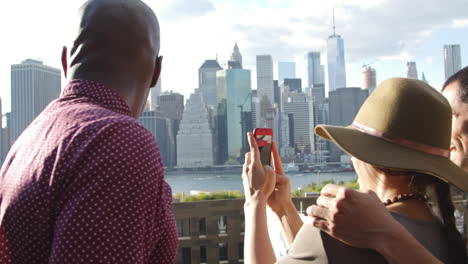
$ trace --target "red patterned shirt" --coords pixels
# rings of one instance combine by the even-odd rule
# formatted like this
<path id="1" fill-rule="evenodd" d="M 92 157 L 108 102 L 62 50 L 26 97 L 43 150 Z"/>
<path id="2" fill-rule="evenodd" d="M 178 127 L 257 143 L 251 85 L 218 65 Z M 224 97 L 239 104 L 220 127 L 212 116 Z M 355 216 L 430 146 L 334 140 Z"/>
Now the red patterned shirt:
<path id="1" fill-rule="evenodd" d="M 158 147 L 153 136 L 130 115 L 129 107 L 115 91 L 96 82 L 73 79 L 63 91 L 61 97 L 51 103 L 33 122 L 16 141 L 6 159 L 0 172 L 0 263 L 170 263 L 174 263 L 178 244 L 176 228 L 171 202 L 172 198 L 170 186 L 166 183 Z"/>

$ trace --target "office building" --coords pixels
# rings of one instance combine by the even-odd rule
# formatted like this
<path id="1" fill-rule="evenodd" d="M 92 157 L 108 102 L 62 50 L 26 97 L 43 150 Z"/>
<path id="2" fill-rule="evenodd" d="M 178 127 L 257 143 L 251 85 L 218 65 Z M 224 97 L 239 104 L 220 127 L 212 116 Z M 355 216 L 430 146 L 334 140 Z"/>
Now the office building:
<path id="1" fill-rule="evenodd" d="M 376 87 L 377 83 L 376 78 L 376 70 L 370 66 L 366 66 L 364 67 L 363 76 L 363 89 L 365 89 L 369 90 L 369 94 L 373 92 Z"/>
<path id="2" fill-rule="evenodd" d="M 325 82 L 325 78 L 324 67 L 321 63 L 321 56 L 320 52 L 308 52 L 307 55 L 307 63 L 308 87 L 310 88 L 318 86 L 316 85 L 324 86 Z"/>
<path id="3" fill-rule="evenodd" d="M 212 129 L 210 112 L 207 106 L 204 102 L 200 90 L 197 88 L 187 101 L 177 136 L 177 167 L 204 167 L 214 165 L 214 151 L 213 147 L 214 141 L 214 135 Z"/>
<path id="4" fill-rule="evenodd" d="M 170 91 L 163 92 L 163 93 L 157 97 L 157 111 L 159 116 L 172 120 L 173 124 L 173 137 L 176 137 L 183 114 L 184 110 L 184 95 Z"/>
<path id="5" fill-rule="evenodd" d="M 273 83 L 274 91 L 274 104 L 278 105 L 279 107 L 281 104 L 281 88 L 278 80 L 274 80 L 274 85 Z"/>
<path id="6" fill-rule="evenodd" d="M 238 64 L 237 64 L 240 68 L 241 70 L 243 67 L 242 56 L 239 49 L 237 42 L 236 41 L 230 60 L 228 61 L 234 62 L 238 62 Z"/>
<path id="7" fill-rule="evenodd" d="M 251 104 L 252 110 L 252 124 L 253 128 L 260 127 L 258 121 L 260 117 L 259 116 L 259 108 L 258 110 L 259 104 L 259 99 L 257 95 L 258 90 L 252 90 L 251 102 L 253 103 Z"/>
<path id="8" fill-rule="evenodd" d="M 335 29 L 335 18 L 333 15 L 333 35 L 329 36 L 327 42 L 327 50 L 328 72 L 328 87 L 329 92 L 335 91 L 337 89 L 346 87 L 346 73 L 345 64 L 344 41 L 339 34 L 337 36 Z"/>
<path id="9" fill-rule="evenodd" d="M 418 78 L 418 73 L 416 65 L 416 62 L 407 62 L 406 69 L 406 74 L 407 78 L 419 79 Z"/>
<path id="10" fill-rule="evenodd" d="M 51 101 L 59 97 L 61 90 L 61 70 L 44 65 L 41 61 L 28 59 L 19 64 L 11 65 L 11 104 L 12 114 L 11 141 L 15 141 L 29 124 L 40 114 Z"/>
<path id="11" fill-rule="evenodd" d="M 216 72 L 217 82 L 218 104 L 225 104 L 225 113 L 226 122 L 228 158 L 231 159 L 237 159 L 244 156 L 247 144 L 246 133 L 252 129 L 251 118 L 252 109 L 251 104 L 251 74 L 250 70 L 238 69 L 227 69 Z"/>
<path id="12" fill-rule="evenodd" d="M 278 81 L 281 81 L 287 78 L 293 79 L 296 78 L 296 66 L 294 62 L 278 62 Z"/>
<path id="13" fill-rule="evenodd" d="M 330 92 L 329 97 L 329 124 L 339 126 L 347 126 L 352 124 L 357 113 L 362 105 L 369 95 L 369 91 L 359 88 L 341 88 L 334 91 Z M 330 156 L 331 161 L 337 162 L 340 161 L 340 157 L 343 153 L 339 148 L 332 144 L 330 151 L 331 151 Z"/>
<path id="14" fill-rule="evenodd" d="M 271 55 L 257 55 L 256 58 L 257 82 L 257 94 L 259 101 L 259 118 L 257 121 L 257 125 L 261 127 L 266 127 L 273 128 L 274 116 L 273 102 L 274 102 L 273 64 L 273 62 Z"/>
<path id="15" fill-rule="evenodd" d="M 284 87 L 288 87 L 288 90 L 291 92 L 298 92 L 298 93 L 302 92 L 302 80 L 299 78 L 287 78 L 282 81 L 280 81 L 280 86 Z"/>
<path id="16" fill-rule="evenodd" d="M 292 125 L 292 132 L 289 136 L 292 141 L 291 147 L 294 147 L 298 151 L 304 154 L 310 154 L 314 149 L 314 117 L 312 99 L 304 93 L 293 92 L 289 94 L 287 101 L 283 103 L 283 111 L 290 116 L 288 116 L 288 124 Z"/>
<path id="17" fill-rule="evenodd" d="M 174 167 L 176 164 L 176 148 L 175 139 L 173 131 L 173 123 L 171 119 L 163 117 L 158 112 L 154 111 L 144 111 L 139 118 L 139 122 L 154 136 L 158 144 L 162 160 L 165 167 Z"/>
<path id="18" fill-rule="evenodd" d="M 454 44 L 450 45 L 444 45 L 444 55 L 445 75 L 445 79 L 447 79 L 460 70 L 461 70 L 461 49 L 459 44 Z"/>
<path id="19" fill-rule="evenodd" d="M 314 132 L 314 142 L 315 152 L 314 152 L 316 160 L 315 160 L 318 165 L 322 165 L 328 161 L 329 153 L 330 142 L 318 136 Z M 314 101 L 314 127 L 321 124 L 329 124 L 329 113 L 328 102 L 324 101 L 320 103 Z"/>
<path id="20" fill-rule="evenodd" d="M 162 90 L 162 82 L 161 77 L 160 77 L 155 87 L 153 87 L 150 91 L 149 105 L 149 109 L 147 110 L 153 110 L 153 111 L 157 109 L 157 103 L 158 105 L 157 98 L 160 94 L 161 96 Z"/>
<path id="21" fill-rule="evenodd" d="M 222 68 L 219 64 L 217 60 L 206 60 L 203 64 L 199 69 L 199 87 L 201 92 L 203 96 L 204 102 L 211 107 L 215 109 L 217 102 L 217 98 L 216 91 L 217 93 L 216 78 L 216 72 L 222 70 Z"/>

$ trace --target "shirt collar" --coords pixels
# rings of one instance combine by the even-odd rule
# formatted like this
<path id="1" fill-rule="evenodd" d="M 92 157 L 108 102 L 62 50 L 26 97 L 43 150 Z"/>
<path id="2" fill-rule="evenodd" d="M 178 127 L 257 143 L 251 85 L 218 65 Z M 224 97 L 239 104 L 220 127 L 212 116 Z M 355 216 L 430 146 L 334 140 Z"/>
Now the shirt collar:
<path id="1" fill-rule="evenodd" d="M 61 98 L 62 97 L 76 96 L 81 97 L 89 97 L 97 101 L 98 104 L 112 111 L 122 114 L 126 115 L 131 116 L 130 108 L 124 100 L 116 92 L 116 91 L 102 84 L 95 81 L 86 80 L 80 79 L 74 79 L 69 82 L 62 92 Z"/>

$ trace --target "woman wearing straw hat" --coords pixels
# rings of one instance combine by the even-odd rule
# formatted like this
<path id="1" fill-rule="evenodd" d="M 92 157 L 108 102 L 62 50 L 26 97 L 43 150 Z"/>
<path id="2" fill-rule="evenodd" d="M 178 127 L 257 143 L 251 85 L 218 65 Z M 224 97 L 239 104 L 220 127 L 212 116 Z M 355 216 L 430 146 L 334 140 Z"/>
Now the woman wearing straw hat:
<path id="1" fill-rule="evenodd" d="M 353 161 L 359 180 L 361 190 L 374 191 L 394 218 L 399 222 L 424 246 L 436 257 L 445 263 L 466 263 L 466 256 L 461 238 L 455 227 L 451 197 L 448 182 L 468 192 L 468 175 L 449 160 L 451 123 L 451 109 L 446 99 L 427 84 L 416 80 L 396 78 L 383 82 L 364 103 L 352 124 L 348 127 L 341 127 L 321 125 L 316 128 L 317 135 L 334 142 L 342 149 L 353 157 Z M 250 134 L 251 152 L 247 154 L 243 174 L 244 189 L 246 194 L 245 215 L 246 219 L 245 260 L 249 263 L 275 263 L 275 259 L 266 227 L 266 205 L 270 207 L 290 229 L 294 241 L 287 255 L 280 259 L 277 263 L 386 263 L 385 259 L 375 251 L 350 247 L 334 239 L 308 224 L 303 225 L 298 232 L 301 222 L 294 211 L 289 192 L 284 190 L 286 186 L 279 158 L 274 148 L 273 155 L 276 174 L 269 166 L 261 167 L 255 141 Z M 258 189 L 252 189 L 249 183 L 255 177 L 266 178 L 263 186 Z"/>

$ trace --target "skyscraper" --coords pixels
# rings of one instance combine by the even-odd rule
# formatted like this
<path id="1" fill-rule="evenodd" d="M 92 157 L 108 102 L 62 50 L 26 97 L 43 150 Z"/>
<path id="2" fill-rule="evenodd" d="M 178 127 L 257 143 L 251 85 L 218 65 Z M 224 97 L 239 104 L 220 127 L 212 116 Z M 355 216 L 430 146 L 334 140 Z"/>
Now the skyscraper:
<path id="1" fill-rule="evenodd" d="M 287 87 L 288 87 L 290 92 L 302 92 L 302 79 L 298 78 L 287 78 L 280 82 L 280 86 Z"/>
<path id="2" fill-rule="evenodd" d="M 243 67 L 242 56 L 239 50 L 239 48 L 237 42 L 236 42 L 234 47 L 233 52 L 231 56 L 230 61 L 234 61 L 239 62 L 241 70 Z"/>
<path id="3" fill-rule="evenodd" d="M 444 51 L 445 73 L 445 78 L 447 79 L 457 72 L 461 69 L 461 49 L 459 44 L 454 44 L 450 45 L 444 45 Z"/>
<path id="4" fill-rule="evenodd" d="M 370 92 L 371 94 L 376 87 L 376 70 L 370 66 L 366 66 L 365 68 L 364 66 L 363 77 L 363 89 L 365 89 L 369 90 L 369 94 Z"/>
<path id="5" fill-rule="evenodd" d="M 334 91 L 330 92 L 329 97 L 329 124 L 339 126 L 347 126 L 351 124 L 360 108 L 369 95 L 369 91 L 359 88 L 341 88 Z M 340 157 L 343 153 L 340 149 L 333 144 L 331 144 L 331 161 L 340 161 Z"/>
<path id="6" fill-rule="evenodd" d="M 335 31 L 335 18 L 333 14 L 333 35 L 329 36 L 327 42 L 327 48 L 328 70 L 328 82 L 329 92 L 335 91 L 337 89 L 346 87 L 346 76 L 345 61 L 344 46 L 344 42 L 340 35 L 337 35 Z"/>
<path id="7" fill-rule="evenodd" d="M 416 64 L 416 62 L 415 62 L 409 61 L 411 62 L 407 62 L 406 71 L 407 78 L 419 79 L 418 78 L 418 74 Z"/>
<path id="8" fill-rule="evenodd" d="M 210 112 L 207 106 L 204 102 L 200 90 L 197 88 L 187 101 L 180 126 L 177 136 L 177 167 L 202 167 L 214 165 L 214 137 L 211 124 Z"/>
<path id="9" fill-rule="evenodd" d="M 215 107 L 217 103 L 216 86 L 216 72 L 222 69 L 217 60 L 206 60 L 203 64 L 199 69 L 199 87 L 201 92 L 203 96 L 204 102 L 211 107 Z"/>
<path id="10" fill-rule="evenodd" d="M 324 67 L 321 63 L 321 56 L 320 52 L 314 52 L 312 51 L 307 53 L 308 81 L 308 87 L 310 88 L 315 87 L 318 85 L 324 85 L 325 82 Z"/>
<path id="11" fill-rule="evenodd" d="M 49 103 L 60 95 L 61 89 L 61 70 L 47 66 L 40 61 L 28 59 L 19 64 L 11 65 L 11 102 L 12 114 L 11 141 L 14 142 L 24 130 L 45 108 Z"/>
<path id="12" fill-rule="evenodd" d="M 157 98 L 157 114 L 158 118 L 164 119 L 164 122 L 159 119 L 156 121 L 159 123 L 170 122 L 170 125 L 165 125 L 172 134 L 171 136 L 174 152 L 173 156 L 170 158 L 174 160 L 174 166 L 177 162 L 177 134 L 179 129 L 180 123 L 182 119 L 184 110 L 184 96 L 178 93 L 175 93 L 171 91 L 167 91 L 160 94 Z M 164 129 L 158 127 L 159 134 L 163 133 Z M 172 166 L 168 164 L 167 166 Z"/>
<path id="13" fill-rule="evenodd" d="M 296 78 L 296 66 L 294 62 L 278 62 L 278 81 L 281 81 L 287 78 Z"/>
<path id="14" fill-rule="evenodd" d="M 284 103 L 284 112 L 289 115 L 288 119 L 288 123 L 291 124 L 292 122 L 292 129 L 293 133 L 289 135 L 293 142 L 292 146 L 302 153 L 307 154 L 311 153 L 314 148 L 314 116 L 313 109 L 312 100 L 309 96 L 304 93 L 293 92 L 288 95 L 288 101 Z"/>
<path id="15" fill-rule="evenodd" d="M 155 111 L 144 111 L 139 118 L 139 122 L 154 136 L 158 144 L 162 160 L 165 167 L 172 167 L 176 165 L 176 147 L 174 135 L 173 130 L 173 123 L 171 119 L 167 118 L 161 116 L 161 114 Z"/>
<path id="16" fill-rule="evenodd" d="M 252 125 L 250 121 L 252 116 L 251 98 L 251 74 L 250 70 L 238 69 L 226 69 L 217 72 L 217 82 L 218 104 L 225 104 L 225 112 L 227 137 L 228 159 L 236 159 L 243 157 L 247 144 L 245 133 L 252 130 Z"/>
<path id="17" fill-rule="evenodd" d="M 257 94 L 259 101 L 259 120 L 257 120 L 257 126 L 264 127 L 268 127 L 273 128 L 274 112 L 273 105 L 274 99 L 273 66 L 273 61 L 271 55 L 257 55 L 256 58 L 257 82 Z"/>

